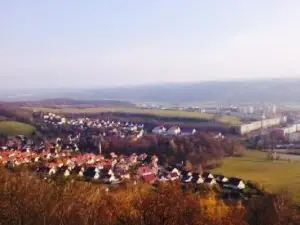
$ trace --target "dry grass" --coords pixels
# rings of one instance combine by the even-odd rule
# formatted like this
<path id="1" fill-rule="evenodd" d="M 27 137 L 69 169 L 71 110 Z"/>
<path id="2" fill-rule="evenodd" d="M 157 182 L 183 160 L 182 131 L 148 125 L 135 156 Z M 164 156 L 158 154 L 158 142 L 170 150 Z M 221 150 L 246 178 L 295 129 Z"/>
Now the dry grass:
<path id="1" fill-rule="evenodd" d="M 246 180 L 251 180 L 257 182 L 261 184 L 269 191 L 277 192 L 283 190 L 288 191 L 297 202 L 300 202 L 300 161 L 296 160 L 291 160 L 285 159 L 274 161 L 267 160 L 267 153 L 263 152 L 255 151 L 251 151 L 249 149 L 243 157 L 231 157 L 224 159 L 223 164 L 220 168 L 215 169 L 211 172 L 219 174 L 221 173 L 227 176 L 232 176 L 242 178 Z"/>

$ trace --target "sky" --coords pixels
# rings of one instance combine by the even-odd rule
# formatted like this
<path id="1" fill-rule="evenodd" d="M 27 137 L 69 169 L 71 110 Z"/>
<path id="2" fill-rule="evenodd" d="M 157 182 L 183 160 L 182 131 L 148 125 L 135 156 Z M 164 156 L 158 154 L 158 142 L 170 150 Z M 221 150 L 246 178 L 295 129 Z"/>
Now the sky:
<path id="1" fill-rule="evenodd" d="M 105 87 L 176 82 L 196 82 L 212 80 L 255 79 L 279 77 L 300 77 L 300 0 L 208 0 L 99 0 L 53 0 L 49 1 L 33 0 L 0 0 L 0 70 L 1 88 L 10 88 L 95 87 Z"/>

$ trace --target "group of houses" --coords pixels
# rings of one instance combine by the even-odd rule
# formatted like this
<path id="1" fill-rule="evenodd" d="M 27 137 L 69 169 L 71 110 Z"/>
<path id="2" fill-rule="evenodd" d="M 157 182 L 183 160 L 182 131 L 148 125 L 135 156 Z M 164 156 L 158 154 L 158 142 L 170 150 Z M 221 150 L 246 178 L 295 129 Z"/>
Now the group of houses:
<path id="1" fill-rule="evenodd" d="M 197 132 L 196 129 L 193 129 L 187 132 L 183 132 L 179 126 L 173 126 L 168 129 L 165 127 L 161 125 L 162 126 L 158 126 L 154 128 L 153 127 L 152 133 L 160 135 L 192 135 L 196 133 Z"/>
<path id="2" fill-rule="evenodd" d="M 10 169 L 14 169 L 23 166 L 29 166 L 46 179 L 58 177 L 81 179 L 92 181 L 98 181 L 105 184 L 118 184 L 124 182 L 125 180 L 134 182 L 141 181 L 152 184 L 158 182 L 175 181 L 177 180 L 183 183 L 214 185 L 219 185 L 223 188 L 228 188 L 242 191 L 245 187 L 243 180 L 236 178 L 227 178 L 221 175 L 214 175 L 208 172 L 198 173 L 184 170 L 182 166 L 172 167 L 171 166 L 165 167 L 159 165 L 156 155 L 150 156 L 144 153 L 139 155 L 133 154 L 129 156 L 117 155 L 112 152 L 107 158 L 100 154 L 87 153 L 83 154 L 79 153 L 75 155 L 67 151 L 55 152 L 45 151 L 41 153 L 37 151 L 27 149 L 26 151 L 16 150 L 6 150 L 2 149 L 0 152 L 0 165 Z"/>
<path id="3" fill-rule="evenodd" d="M 77 130 L 84 130 L 92 128 L 99 130 L 102 136 L 113 135 L 118 136 L 122 138 L 129 136 L 134 136 L 135 138 L 139 138 L 143 136 L 144 132 L 144 124 L 138 124 L 130 122 L 124 122 L 106 119 L 92 118 L 86 117 L 68 118 L 52 113 L 39 113 L 40 116 L 45 124 L 50 124 L 56 126 L 72 127 Z"/>
<path id="4" fill-rule="evenodd" d="M 103 155 L 90 153 L 81 154 L 79 153 L 74 155 L 64 151 L 55 153 L 47 152 L 40 153 L 35 151 L 5 150 L 0 150 L 0 164 L 6 168 L 13 169 L 23 166 L 29 166 L 34 169 L 45 178 L 50 178 L 60 176 L 67 178 L 67 177 L 71 176 L 75 178 L 80 178 L 88 180 L 100 181 L 104 183 L 115 184 L 128 179 L 136 180 L 139 178 L 143 178 L 144 174 L 136 173 L 134 168 L 138 168 L 137 171 L 146 166 L 151 169 L 151 172 L 155 173 L 158 171 L 157 166 L 157 156 L 149 157 L 148 155 L 144 154 L 139 155 L 133 154 L 129 156 L 119 156 L 112 152 L 109 157 L 104 157 Z"/>

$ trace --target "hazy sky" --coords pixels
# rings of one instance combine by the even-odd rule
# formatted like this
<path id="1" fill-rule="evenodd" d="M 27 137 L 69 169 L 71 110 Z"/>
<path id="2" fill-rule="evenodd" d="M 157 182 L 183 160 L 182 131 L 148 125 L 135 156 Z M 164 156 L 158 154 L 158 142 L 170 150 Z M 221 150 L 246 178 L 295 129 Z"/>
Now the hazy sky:
<path id="1" fill-rule="evenodd" d="M 8 87 L 89 87 L 168 82 L 190 82 L 206 80 L 223 80 L 227 79 L 300 76 L 300 0 L 135 0 L 0 0 L 0 70 L 1 86 Z"/>

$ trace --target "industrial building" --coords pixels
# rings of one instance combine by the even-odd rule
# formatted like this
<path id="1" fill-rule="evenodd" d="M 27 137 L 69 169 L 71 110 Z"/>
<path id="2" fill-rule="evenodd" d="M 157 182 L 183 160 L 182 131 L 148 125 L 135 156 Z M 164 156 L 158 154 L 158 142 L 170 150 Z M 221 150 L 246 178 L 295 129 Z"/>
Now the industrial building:
<path id="1" fill-rule="evenodd" d="M 247 124 L 243 124 L 237 127 L 237 132 L 241 135 L 245 135 L 257 130 L 264 129 L 280 125 L 281 121 L 281 118 L 273 118 L 271 119 L 266 119 L 258 121 L 255 121 Z"/>

